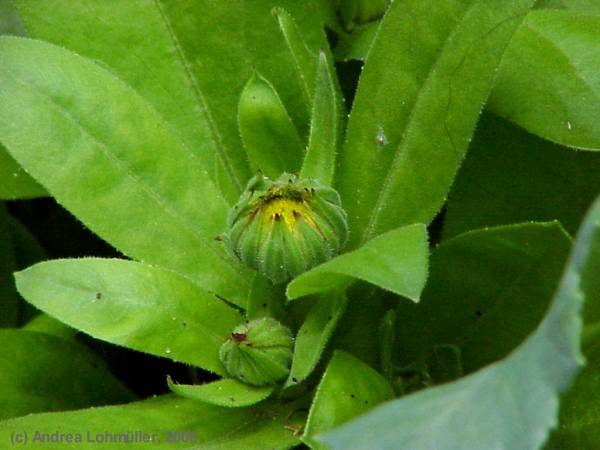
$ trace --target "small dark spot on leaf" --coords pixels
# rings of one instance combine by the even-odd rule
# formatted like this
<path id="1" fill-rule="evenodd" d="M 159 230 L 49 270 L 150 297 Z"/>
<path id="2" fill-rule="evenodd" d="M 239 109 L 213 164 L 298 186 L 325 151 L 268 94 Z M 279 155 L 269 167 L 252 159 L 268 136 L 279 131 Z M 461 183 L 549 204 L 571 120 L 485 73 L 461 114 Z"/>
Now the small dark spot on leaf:
<path id="1" fill-rule="evenodd" d="M 265 304 L 264 302 L 262 305 L 263 308 L 266 308 L 267 306 L 266 302 Z"/>
<path id="2" fill-rule="evenodd" d="M 187 323 L 185 322 L 184 322 L 181 324 L 185 327 L 187 327 Z"/>
<path id="3" fill-rule="evenodd" d="M 328 318 L 328 320 L 332 320 L 332 315 L 329 315 Z"/>
<path id="4" fill-rule="evenodd" d="M 477 310 L 476 309 L 475 313 L 477 317 L 482 317 L 483 313 L 481 311 Z"/>
<path id="5" fill-rule="evenodd" d="M 223 239 L 221 235 L 218 235 L 214 237 L 214 240 L 217 241 L 222 241 Z"/>
<path id="6" fill-rule="evenodd" d="M 354 394 L 350 394 L 351 399 L 352 398 L 355 398 L 355 395 Z"/>
<path id="7" fill-rule="evenodd" d="M 292 381 L 295 383 L 299 382 L 298 381 L 296 377 L 292 377 Z"/>
<path id="8" fill-rule="evenodd" d="M 102 296 L 103 295 L 99 292 L 98 291 L 95 295 L 95 299 L 100 300 Z"/>
<path id="9" fill-rule="evenodd" d="M 235 398 L 233 397 L 229 397 L 229 399 L 231 402 L 235 402 Z"/>
<path id="10" fill-rule="evenodd" d="M 365 405 L 369 404 L 368 400 L 365 400 L 364 403 Z"/>

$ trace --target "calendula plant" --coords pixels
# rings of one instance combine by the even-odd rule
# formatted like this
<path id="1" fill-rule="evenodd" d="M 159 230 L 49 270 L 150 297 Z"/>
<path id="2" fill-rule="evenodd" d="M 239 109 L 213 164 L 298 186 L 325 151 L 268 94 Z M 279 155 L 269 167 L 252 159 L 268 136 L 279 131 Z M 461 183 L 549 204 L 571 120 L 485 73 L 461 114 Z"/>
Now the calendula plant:
<path id="1" fill-rule="evenodd" d="M 109 448 L 265 449 L 270 448 L 451 450 L 567 448 L 600 448 L 597 351 L 600 296 L 600 203 L 592 204 L 600 185 L 600 7 L 583 0 L 348 0 L 175 1 L 171 0 L 0 0 L 0 22 L 0 196 L 9 203 L 0 212 L 0 336 L 0 446 L 67 449 Z M 69 258 L 47 259 L 68 235 L 39 226 L 33 234 L 19 221 L 30 197 L 51 197 L 119 253 L 101 258 L 84 238 Z M 139 398 L 140 387 L 99 350 L 98 339 L 112 352 L 133 358 L 131 350 L 178 363 L 161 378 L 161 386 Z M 154 365 L 131 368 L 151 378 Z"/>

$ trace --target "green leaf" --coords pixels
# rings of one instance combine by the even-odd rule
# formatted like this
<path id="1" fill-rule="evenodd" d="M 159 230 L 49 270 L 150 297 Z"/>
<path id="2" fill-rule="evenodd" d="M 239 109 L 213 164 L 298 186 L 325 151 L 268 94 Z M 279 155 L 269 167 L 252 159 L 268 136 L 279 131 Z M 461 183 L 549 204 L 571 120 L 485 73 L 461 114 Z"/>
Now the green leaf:
<path id="1" fill-rule="evenodd" d="M 65 0 L 17 0 L 17 6 L 32 36 L 64 46 L 92 59 L 101 61 L 139 92 L 179 133 L 183 141 L 210 172 L 217 163 L 224 169 L 213 173 L 221 173 L 220 184 L 230 202 L 235 202 L 251 175 L 237 129 L 237 108 L 240 92 L 254 69 L 274 83 L 298 128 L 305 130 L 308 118 L 301 94 L 301 83 L 283 39 L 278 38 L 277 26 L 270 10 L 277 4 L 289 10 L 298 21 L 308 45 L 314 50 L 322 46 L 321 18 L 315 1 L 298 3 L 292 0 L 245 0 L 233 3 L 186 0 L 131 0 L 125 5 L 119 0 L 92 2 Z"/>
<path id="2" fill-rule="evenodd" d="M 2 181 L 0 184 L 0 200 L 11 200 L 33 198 L 48 195 L 45 191 L 36 181 L 31 178 L 6 150 L 0 143 L 0 178 Z"/>
<path id="3" fill-rule="evenodd" d="M 315 82 L 317 66 L 315 63 L 315 56 L 308 48 L 292 16 L 284 9 L 280 7 L 274 7 L 273 13 L 277 19 L 280 30 L 284 37 L 289 50 L 292 56 L 297 72 L 299 73 L 302 84 L 302 91 L 305 104 L 308 108 L 313 102 L 313 94 Z"/>
<path id="4" fill-rule="evenodd" d="M 416 361 L 425 361 L 436 345 L 452 344 L 460 347 L 464 371 L 471 372 L 506 356 L 532 332 L 543 318 L 563 269 L 571 244 L 570 238 L 557 222 L 541 224 L 520 224 L 473 231 L 444 242 L 431 255 L 431 272 L 420 303 L 416 305 L 406 302 L 397 305 L 399 320 L 396 330 L 397 342 L 397 362 L 401 365 L 408 365 Z"/>
<path id="5" fill-rule="evenodd" d="M 233 309 L 176 273 L 130 261 L 114 259 L 87 258 L 74 260 L 57 260 L 40 263 L 15 274 L 18 290 L 25 299 L 40 309 L 67 324 L 100 339 L 152 354 L 195 365 L 222 375 L 226 374 L 219 360 L 219 348 L 234 327 L 243 321 L 242 317 Z"/>
<path id="6" fill-rule="evenodd" d="M 3 145 L 0 142 L 0 181 L 0 199 L 5 200 L 9 200 L 30 198 L 47 195 L 42 187 L 25 172 L 7 152 Z M 26 36 L 27 32 L 24 27 L 20 18 L 17 13 L 11 0 L 0 0 L 0 35 Z"/>
<path id="7" fill-rule="evenodd" d="M 291 173 L 299 170 L 304 152 L 304 148 L 297 131 L 280 99 L 279 95 L 269 81 L 257 73 L 253 73 L 241 94 L 238 111 L 239 130 L 251 168 L 254 172 L 261 171 L 269 178 L 275 179 L 285 172 Z"/>
<path id="8" fill-rule="evenodd" d="M 253 405 L 266 399 L 274 390 L 274 386 L 268 386 L 258 387 L 245 384 L 233 379 L 224 379 L 200 385 L 187 385 L 173 383 L 170 377 L 167 380 L 169 388 L 176 394 L 186 398 L 218 406 L 233 407 L 244 407 Z"/>
<path id="9" fill-rule="evenodd" d="M 342 351 L 336 351 L 330 361 L 316 392 L 305 429 L 304 438 L 311 442 L 313 436 L 325 432 L 354 417 L 393 397 L 393 392 L 389 384 L 379 373 L 350 354 Z M 372 444 L 361 447 L 364 448 L 373 448 Z M 372 439 L 372 434 L 368 433 Z"/>
<path id="10" fill-rule="evenodd" d="M 585 268 L 582 272 L 581 286 L 585 297 L 584 313 L 583 350 L 587 363 L 570 388 L 561 399 L 561 403 L 559 427 L 552 435 L 547 448 L 558 450 L 570 448 L 581 450 L 594 450 L 600 446 L 600 415 L 597 408 L 589 407 L 600 402 L 600 391 L 598 387 L 600 367 L 600 237 L 596 232 L 589 247 L 589 257 Z M 596 221 L 596 227 L 600 227 L 600 221 Z"/>
<path id="11" fill-rule="evenodd" d="M 66 207 L 91 229 L 130 257 L 166 266 L 194 279 L 205 289 L 213 291 L 233 302 L 242 304 L 250 274 L 213 238 L 225 229 L 228 206 L 208 177 L 201 163 L 170 130 L 158 114 L 142 98 L 104 69 L 68 51 L 45 43 L 20 38 L 0 37 L 0 56 L 3 62 L 0 72 L 0 137 L 14 157 Z"/>
<path id="12" fill-rule="evenodd" d="M 0 0 L 0 35 L 6 35 L 4 34 L 19 36 L 26 36 L 27 32 L 15 8 L 12 0 Z"/>
<path id="13" fill-rule="evenodd" d="M 34 332 L 43 333 L 67 339 L 74 337 L 77 332 L 74 328 L 68 326 L 45 313 L 38 314 L 24 325 L 21 329 Z"/>
<path id="14" fill-rule="evenodd" d="M 427 232 L 425 226 L 420 224 L 416 224 L 390 231 L 373 239 L 358 249 L 341 255 L 299 276 L 290 283 L 287 288 L 287 295 L 289 299 L 294 299 L 310 294 L 346 286 L 354 279 L 360 279 L 417 302 L 427 277 L 427 265 L 428 253 Z"/>
<path id="15" fill-rule="evenodd" d="M 597 75 L 600 50 L 597 44 L 600 39 L 600 17 L 596 15 L 567 11 L 537 10 L 528 16 L 516 34 L 502 62 L 489 103 L 489 108 L 494 112 L 514 122 L 524 128 L 549 140 L 565 145 L 588 150 L 600 150 L 600 133 L 597 124 L 600 119 L 600 80 Z"/>
<path id="16" fill-rule="evenodd" d="M 298 415 L 291 416 L 298 407 L 297 403 L 282 405 L 266 404 L 260 407 L 232 409 L 203 404 L 196 401 L 168 396 L 163 396 L 125 405 L 49 414 L 41 414 L 0 422 L 0 441 L 10 442 L 11 434 L 16 432 L 27 433 L 30 443 L 38 431 L 40 439 L 44 433 L 51 435 L 55 433 L 73 434 L 73 441 L 79 438 L 80 442 L 62 443 L 57 447 L 48 440 L 43 443 L 39 440 L 39 447 L 75 450 L 104 448 L 113 449 L 132 447 L 142 450 L 184 448 L 200 448 L 208 450 L 225 449 L 263 450 L 267 448 L 282 449 L 290 448 L 299 443 L 291 428 L 298 425 Z M 121 440 L 129 433 L 130 440 L 126 445 L 123 440 L 112 443 L 100 440 L 106 433 L 110 436 L 122 433 Z M 142 440 L 144 434 L 154 441 L 146 442 Z"/>
<path id="17" fill-rule="evenodd" d="M 86 348 L 75 342 L 46 334 L 22 330 L 6 329 L 0 331 L 0 346 L 2 353 L 0 362 L 0 420 L 41 411 L 57 411 L 133 400 L 133 396 L 108 370 L 103 360 Z"/>
<path id="18" fill-rule="evenodd" d="M 589 247 L 600 239 L 600 200 L 596 200 L 580 231 L 570 258 L 547 315 L 535 331 L 508 357 L 458 381 L 416 393 L 388 403 L 357 419 L 319 438 L 333 449 L 356 449 L 368 447 L 383 449 L 409 448 L 417 450 L 435 448 L 439 450 L 463 448 L 481 448 L 533 450 L 539 448 L 546 440 L 549 429 L 557 425 L 558 393 L 564 391 L 582 362 L 579 346 L 581 320 L 578 313 L 582 302 L 580 279 L 582 272 L 590 269 L 597 259 L 589 259 Z"/>
<path id="19" fill-rule="evenodd" d="M 406 0 L 393 3 L 383 19 L 361 75 L 348 126 L 346 144 L 340 156 L 339 169 L 336 173 L 336 185 L 348 214 L 351 232 L 349 248 L 354 249 L 381 233 L 411 223 L 428 223 L 440 209 L 464 155 L 482 106 L 489 93 L 496 69 L 506 46 L 534 0 L 512 0 L 497 2 L 486 0 L 439 0 L 433 9 L 430 3 L 419 0 Z"/>
<path id="20" fill-rule="evenodd" d="M 444 220 L 443 237 L 447 239 L 466 231 L 483 227 L 531 221 L 543 221 L 558 220 L 570 234 L 575 233 L 587 209 L 599 191 L 600 154 L 591 152 L 575 152 L 536 137 L 502 119 L 490 114 L 483 114 L 467 157 L 460 171 L 449 197 L 447 212 Z"/>
<path id="21" fill-rule="evenodd" d="M 335 290 L 322 293 L 310 310 L 296 335 L 292 365 L 285 387 L 293 386 L 303 381 L 310 375 L 317 365 L 331 336 L 335 330 L 338 322 L 344 313 L 348 299 L 343 290 Z"/>
<path id="22" fill-rule="evenodd" d="M 330 72 L 329 64 L 325 52 L 321 51 L 319 55 L 318 74 L 316 83 L 309 141 L 300 176 L 319 180 L 323 184 L 328 185 L 332 184 L 335 167 L 335 161 L 340 135 L 340 114 L 335 85 Z"/>

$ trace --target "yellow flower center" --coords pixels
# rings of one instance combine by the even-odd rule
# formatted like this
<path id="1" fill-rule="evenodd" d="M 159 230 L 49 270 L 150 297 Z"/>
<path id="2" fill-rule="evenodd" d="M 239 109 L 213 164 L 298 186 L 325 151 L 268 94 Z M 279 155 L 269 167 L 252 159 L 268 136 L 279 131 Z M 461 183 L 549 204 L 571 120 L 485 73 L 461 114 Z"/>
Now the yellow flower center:
<path id="1" fill-rule="evenodd" d="M 311 227 L 316 228 L 316 225 L 304 203 L 287 198 L 278 198 L 272 200 L 265 205 L 262 214 L 263 223 L 271 222 L 277 220 L 283 220 L 290 232 L 293 232 L 297 220 L 303 217 Z"/>

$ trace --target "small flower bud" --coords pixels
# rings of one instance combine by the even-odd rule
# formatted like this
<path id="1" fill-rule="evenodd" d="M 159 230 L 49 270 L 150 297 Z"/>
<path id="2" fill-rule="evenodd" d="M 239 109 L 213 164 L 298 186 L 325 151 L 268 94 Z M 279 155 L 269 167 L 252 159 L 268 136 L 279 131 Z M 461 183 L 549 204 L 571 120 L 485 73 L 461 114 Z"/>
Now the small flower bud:
<path id="1" fill-rule="evenodd" d="M 241 325 L 235 328 L 228 339 L 220 348 L 220 359 L 230 376 L 248 384 L 259 386 L 273 384 L 286 378 L 290 370 L 293 350 L 293 338 L 290 330 L 272 318 L 265 317 Z"/>
<path id="2" fill-rule="evenodd" d="M 239 201 L 232 209 L 228 217 L 228 238 L 233 251 L 243 263 L 261 272 L 275 284 L 283 283 L 317 265 L 330 259 L 338 253 L 345 243 L 348 235 L 346 213 L 342 208 L 338 193 L 332 187 L 324 186 L 312 179 L 299 179 L 295 176 L 285 173 L 273 181 L 259 174 L 251 179 Z"/>

